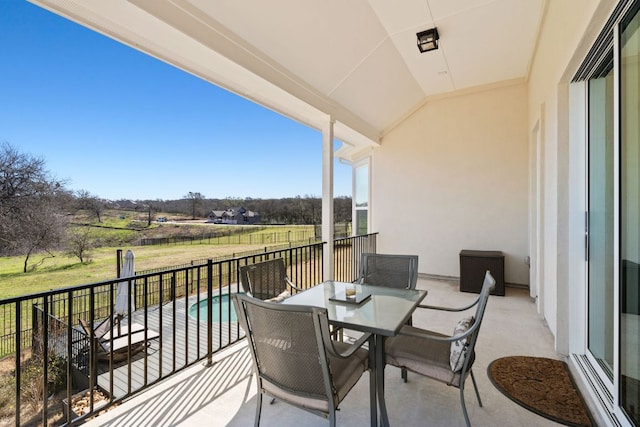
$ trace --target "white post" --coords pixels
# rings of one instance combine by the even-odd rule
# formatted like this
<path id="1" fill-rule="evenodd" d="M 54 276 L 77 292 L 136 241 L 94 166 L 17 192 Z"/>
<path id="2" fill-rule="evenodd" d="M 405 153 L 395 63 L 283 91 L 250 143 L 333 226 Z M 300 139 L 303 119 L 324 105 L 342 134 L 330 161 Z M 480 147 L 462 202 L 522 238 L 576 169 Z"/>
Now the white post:
<path id="1" fill-rule="evenodd" d="M 322 229 L 322 241 L 327 243 L 323 250 L 324 257 L 323 270 L 323 280 L 334 280 L 334 249 L 333 245 L 334 229 L 333 172 L 333 133 L 334 123 L 333 118 L 329 117 L 322 130 Z"/>

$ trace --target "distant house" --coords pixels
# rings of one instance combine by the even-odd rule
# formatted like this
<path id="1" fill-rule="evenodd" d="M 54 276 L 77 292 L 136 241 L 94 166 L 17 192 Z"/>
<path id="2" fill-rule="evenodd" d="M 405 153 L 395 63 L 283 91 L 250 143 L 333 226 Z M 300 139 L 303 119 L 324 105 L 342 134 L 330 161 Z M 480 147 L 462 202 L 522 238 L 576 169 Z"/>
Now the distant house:
<path id="1" fill-rule="evenodd" d="M 248 210 L 242 207 L 235 208 L 229 208 L 225 210 L 213 210 L 208 214 L 208 223 L 225 224 L 241 224 L 250 225 L 259 223 L 261 218 L 259 213 Z"/>
<path id="2" fill-rule="evenodd" d="M 134 210 L 138 210 L 141 206 L 136 202 L 132 200 L 119 200 L 112 203 L 113 207 L 117 209 Z"/>

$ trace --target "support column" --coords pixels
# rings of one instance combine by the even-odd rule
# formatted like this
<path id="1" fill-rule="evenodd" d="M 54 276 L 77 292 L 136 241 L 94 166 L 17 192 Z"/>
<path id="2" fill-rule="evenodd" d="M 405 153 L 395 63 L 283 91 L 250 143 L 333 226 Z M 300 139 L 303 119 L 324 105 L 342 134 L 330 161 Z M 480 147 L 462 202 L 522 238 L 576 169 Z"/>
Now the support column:
<path id="1" fill-rule="evenodd" d="M 334 248 L 333 244 L 334 232 L 334 228 L 333 165 L 334 159 L 333 152 L 333 140 L 334 122 L 333 118 L 329 117 L 327 121 L 323 127 L 322 132 L 322 241 L 326 243 L 323 250 L 323 280 L 334 280 Z"/>

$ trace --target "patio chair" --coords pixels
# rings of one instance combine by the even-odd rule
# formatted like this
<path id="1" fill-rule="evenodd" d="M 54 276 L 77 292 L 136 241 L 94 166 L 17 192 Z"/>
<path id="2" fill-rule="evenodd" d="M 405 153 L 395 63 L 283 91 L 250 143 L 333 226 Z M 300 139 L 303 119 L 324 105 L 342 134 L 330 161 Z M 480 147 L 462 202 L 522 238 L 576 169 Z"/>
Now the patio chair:
<path id="1" fill-rule="evenodd" d="M 487 270 L 480 295 L 472 304 L 459 308 L 455 308 L 420 305 L 421 308 L 459 312 L 464 311 L 476 306 L 475 316 L 461 319 L 454 329 L 454 334 L 450 336 L 408 325 L 403 326 L 398 336 L 387 339 L 385 347 L 387 364 L 407 369 L 411 371 L 436 380 L 459 389 L 461 403 L 466 425 L 470 425 L 464 397 L 464 385 L 466 379 L 470 374 L 480 408 L 482 403 L 472 369 L 475 358 L 475 346 L 490 293 L 494 289 L 496 282 L 492 275 Z"/>
<path id="2" fill-rule="evenodd" d="M 87 337 L 94 337 L 96 353 L 96 360 L 101 361 L 109 360 L 112 356 L 115 363 L 124 360 L 128 357 L 130 347 L 131 354 L 135 354 L 144 349 L 152 341 L 159 338 L 159 334 L 155 331 L 147 329 L 145 334 L 145 326 L 135 323 L 128 325 L 113 325 L 109 317 L 95 327 L 93 331 L 89 323 L 82 319 L 78 320 Z"/>
<path id="3" fill-rule="evenodd" d="M 329 419 L 331 426 L 335 426 L 338 406 L 365 371 L 370 370 L 370 398 L 375 402 L 375 378 L 370 368 L 369 352 L 361 347 L 368 340 L 372 346 L 371 334 L 365 334 L 351 345 L 331 340 L 326 309 L 308 306 L 288 305 L 262 301 L 240 294 L 234 294 L 233 299 L 236 312 L 246 335 L 253 360 L 258 389 L 255 427 L 260 425 L 263 393 Z"/>
<path id="4" fill-rule="evenodd" d="M 360 272 L 358 282 L 364 285 L 369 285 L 398 288 L 415 289 L 417 284 L 418 266 L 418 255 L 412 255 L 383 254 L 373 253 L 364 253 L 361 255 Z M 407 380 L 407 369 L 401 368 L 401 376 L 405 383 Z M 408 326 L 412 324 L 411 316 L 407 321 Z"/>
<path id="5" fill-rule="evenodd" d="M 244 291 L 254 297 L 263 300 L 277 301 L 278 302 L 291 295 L 291 291 L 302 291 L 302 289 L 293 284 L 286 274 L 285 262 L 283 258 L 277 258 L 265 261 L 240 267 L 240 273 L 241 281 Z"/>
<path id="6" fill-rule="evenodd" d="M 363 253 L 361 257 L 360 272 L 358 280 L 360 284 L 399 288 L 416 289 L 418 270 L 418 255 L 412 255 L 380 254 L 374 253 Z"/>
<path id="7" fill-rule="evenodd" d="M 114 338 L 119 336 L 144 330 L 144 326 L 136 323 L 129 325 L 122 322 L 125 316 L 119 315 L 115 315 L 114 317 L 108 316 L 94 327 L 94 335 L 100 339 L 109 339 L 113 331 L 114 333 Z"/>

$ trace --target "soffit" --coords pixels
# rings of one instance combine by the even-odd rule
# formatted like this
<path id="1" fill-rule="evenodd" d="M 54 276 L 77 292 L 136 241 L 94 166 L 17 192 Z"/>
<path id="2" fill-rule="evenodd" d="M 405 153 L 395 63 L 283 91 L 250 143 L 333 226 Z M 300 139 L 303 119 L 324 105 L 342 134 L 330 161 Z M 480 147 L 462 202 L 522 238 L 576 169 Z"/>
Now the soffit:
<path id="1" fill-rule="evenodd" d="M 109 0 L 31 0 L 58 13 L 293 118 L 318 128 L 329 115 L 354 145 L 378 141 L 381 134 L 408 115 L 427 98 L 475 87 L 526 78 L 538 35 L 545 0 L 269 0 Z M 440 36 L 440 49 L 420 55 L 416 45 L 416 32 L 437 26 Z M 352 138 L 357 133 L 364 138 Z"/>

